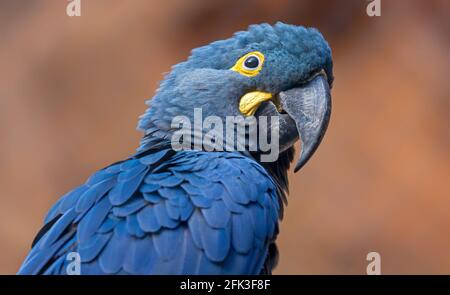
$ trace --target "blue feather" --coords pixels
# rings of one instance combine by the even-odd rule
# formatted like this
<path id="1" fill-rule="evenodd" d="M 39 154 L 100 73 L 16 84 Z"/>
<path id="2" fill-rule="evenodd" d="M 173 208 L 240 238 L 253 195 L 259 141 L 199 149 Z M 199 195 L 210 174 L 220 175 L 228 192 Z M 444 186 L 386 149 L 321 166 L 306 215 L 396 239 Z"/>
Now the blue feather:
<path id="1" fill-rule="evenodd" d="M 188 194 L 193 195 L 200 195 L 202 194 L 202 190 L 198 187 L 189 183 L 185 183 L 181 184 L 181 186 Z"/>
<path id="2" fill-rule="evenodd" d="M 80 256 L 81 260 L 81 262 L 89 262 L 96 258 L 100 251 L 104 248 L 106 244 L 110 239 L 112 235 L 112 231 L 108 233 L 104 234 L 97 234 L 93 236 L 87 241 L 78 247 L 78 252 Z"/>
<path id="3" fill-rule="evenodd" d="M 167 211 L 168 216 L 172 219 L 175 220 L 179 220 L 180 218 L 180 207 L 173 205 L 169 202 L 165 202 L 165 206 Z"/>
<path id="4" fill-rule="evenodd" d="M 246 211 L 242 212 L 244 213 L 238 214 L 232 214 L 232 244 L 234 249 L 238 252 L 244 254 L 248 253 L 252 249 L 254 242 L 254 233 L 255 231 L 250 214 Z"/>
<path id="5" fill-rule="evenodd" d="M 267 220 L 265 214 L 264 208 L 262 207 L 258 204 L 250 204 L 250 207 L 248 208 L 251 218 L 254 230 L 254 232 L 255 236 L 261 240 L 265 239 L 267 235 L 267 227 L 268 229 Z"/>
<path id="6" fill-rule="evenodd" d="M 113 235 L 102 252 L 99 257 L 99 261 L 100 267 L 106 274 L 115 274 L 121 270 L 124 258 L 124 254 L 127 250 L 131 241 L 131 240 L 126 230 L 125 222 L 120 222 L 114 231 Z"/>
<path id="7" fill-rule="evenodd" d="M 102 225 L 98 228 L 97 232 L 100 233 L 106 233 L 112 231 L 113 229 L 120 220 L 120 219 L 110 215 L 110 216 L 103 221 Z"/>
<path id="8" fill-rule="evenodd" d="M 147 165 L 147 166 L 155 163 L 162 159 L 168 152 L 170 150 L 163 150 L 152 154 L 150 154 L 139 159 L 139 160 L 142 164 Z"/>
<path id="9" fill-rule="evenodd" d="M 102 275 L 106 273 L 100 268 L 100 267 L 98 259 L 88 263 L 82 263 L 80 271 L 81 271 L 81 275 Z"/>
<path id="10" fill-rule="evenodd" d="M 230 232 L 229 227 L 216 229 L 209 226 L 206 222 L 201 214 L 197 211 L 193 214 L 197 215 L 197 221 L 195 225 L 199 233 L 201 241 L 202 249 L 204 249 L 206 255 L 211 261 L 220 262 L 224 260 L 230 248 Z M 190 229 L 192 234 L 192 228 L 193 224 L 189 224 Z"/>
<path id="11" fill-rule="evenodd" d="M 201 214 L 198 210 L 194 210 L 194 211 L 191 217 L 188 221 L 188 226 L 192 239 L 194 243 L 198 248 L 203 249 L 202 234 L 202 227 L 201 223 L 203 222 Z"/>
<path id="12" fill-rule="evenodd" d="M 78 226 L 77 234 L 79 242 L 84 242 L 88 240 L 90 236 L 92 236 L 98 229 L 108 214 L 112 206 L 107 196 L 105 196 L 95 205 L 90 209 L 86 215 L 80 222 Z"/>
<path id="13" fill-rule="evenodd" d="M 70 225 L 76 216 L 76 214 L 75 210 L 71 209 L 72 210 L 67 211 L 63 216 L 59 218 L 55 224 L 52 227 L 40 241 L 38 244 L 40 249 L 48 248 L 49 247 L 54 243 L 58 241 L 58 239 Z"/>
<path id="14" fill-rule="evenodd" d="M 47 262 L 52 259 L 54 255 L 66 241 L 70 239 L 71 235 L 67 234 L 60 237 L 61 238 L 49 247 L 43 249 L 39 249 L 34 248 L 30 253 L 21 267 L 18 272 L 18 274 L 34 274 L 32 275 L 40 274 Z"/>
<path id="15" fill-rule="evenodd" d="M 172 204 L 181 208 L 183 208 L 189 205 L 191 205 L 191 203 L 187 195 L 183 193 L 176 198 L 169 199 L 169 202 Z"/>
<path id="16" fill-rule="evenodd" d="M 233 199 L 232 200 L 240 204 L 244 204 L 244 205 L 248 204 L 250 200 L 249 199 L 247 195 L 246 197 L 245 191 L 241 185 L 240 183 L 236 183 L 236 180 L 233 178 L 224 177 L 226 178 L 220 179 L 223 184 L 225 188 L 229 193 L 228 196 L 229 196 Z"/>
<path id="17" fill-rule="evenodd" d="M 93 185 L 80 196 L 75 208 L 76 212 L 83 212 L 89 209 L 94 203 L 96 201 L 111 189 L 116 183 L 116 178 L 111 177 Z"/>
<path id="18" fill-rule="evenodd" d="M 131 179 L 136 177 L 137 176 L 142 175 L 143 172 L 148 169 L 148 167 L 144 165 L 139 164 L 127 170 L 122 171 L 119 175 L 118 177 L 118 181 L 120 182 L 124 182 Z"/>
<path id="19" fill-rule="evenodd" d="M 153 203 L 159 203 L 162 199 L 159 193 L 157 192 L 151 192 L 149 193 L 143 193 L 143 196 L 146 201 Z"/>
<path id="20" fill-rule="evenodd" d="M 147 206 L 137 213 L 137 220 L 139 225 L 143 231 L 148 232 L 154 232 L 158 231 L 161 227 L 161 224 L 157 221 L 155 212 L 154 207 L 154 205 L 147 205 Z"/>
<path id="21" fill-rule="evenodd" d="M 183 243 L 179 252 L 181 262 L 180 265 L 179 274 L 187 275 L 192 274 L 198 274 L 198 266 L 196 266 L 200 263 L 201 257 L 205 255 L 202 250 L 195 245 L 190 232 L 187 228 L 184 228 L 183 237 Z"/>
<path id="22" fill-rule="evenodd" d="M 202 187 L 202 196 L 203 194 L 206 198 L 213 199 L 220 199 L 220 198 L 224 193 L 225 191 L 223 185 L 219 183 L 214 182 L 210 182 L 208 186 Z"/>
<path id="23" fill-rule="evenodd" d="M 154 246 L 160 258 L 164 261 L 168 261 L 172 259 L 178 252 L 180 248 L 181 244 L 183 240 L 183 227 L 179 226 L 170 230 L 164 229 L 152 235 L 153 238 Z"/>
<path id="24" fill-rule="evenodd" d="M 251 271 L 252 265 L 255 258 L 258 259 L 257 257 L 252 257 L 253 252 L 249 255 L 239 253 L 235 251 L 231 250 L 228 257 L 227 258 L 224 263 L 223 268 L 223 272 L 226 274 L 234 274 L 238 273 L 240 274 L 255 273 L 255 271 Z M 258 251 L 254 251 L 255 254 Z"/>
<path id="25" fill-rule="evenodd" d="M 208 208 L 201 209 L 206 222 L 208 223 L 208 225 L 214 228 L 223 228 L 227 226 L 229 222 L 231 216 L 230 212 L 225 205 L 222 200 L 217 200 L 212 203 L 212 205 Z"/>
<path id="26" fill-rule="evenodd" d="M 159 183 L 160 186 L 167 187 L 174 187 L 180 185 L 183 181 L 183 179 L 181 179 L 174 175 L 172 175 L 168 177 L 160 180 Z"/>
<path id="27" fill-rule="evenodd" d="M 161 202 L 155 205 L 154 206 L 154 212 L 156 216 L 156 219 L 161 226 L 168 228 L 173 229 L 177 227 L 179 223 L 175 220 L 170 218 L 167 212 L 166 205 L 165 207 L 165 202 Z"/>
<path id="28" fill-rule="evenodd" d="M 190 198 L 192 202 L 196 207 L 203 208 L 208 208 L 212 205 L 213 201 L 212 199 L 209 199 L 205 197 L 202 195 L 191 195 Z"/>
<path id="29" fill-rule="evenodd" d="M 145 177 L 144 181 L 147 183 L 153 183 L 153 181 L 158 180 L 160 180 L 170 176 L 171 175 L 173 175 L 169 172 L 162 172 L 160 173 L 150 173 Z"/>
<path id="30" fill-rule="evenodd" d="M 126 203 L 119 207 L 113 207 L 112 211 L 115 216 L 120 217 L 126 217 L 129 215 L 134 213 L 142 208 L 146 205 L 149 204 L 140 196 L 142 195 L 137 195 L 137 196 L 131 199 Z"/>
<path id="31" fill-rule="evenodd" d="M 146 234 L 141 228 L 138 223 L 137 216 L 138 215 L 135 214 L 127 216 L 126 221 L 126 226 L 129 234 L 136 237 L 141 238 L 145 236 Z"/>
<path id="32" fill-rule="evenodd" d="M 133 239 L 130 244 L 128 251 L 124 253 L 125 257 L 123 264 L 123 269 L 128 272 L 132 274 L 139 274 L 141 275 L 146 274 L 150 274 L 156 258 L 156 253 L 153 246 L 152 238 L 149 236 L 141 239 Z"/>
<path id="33" fill-rule="evenodd" d="M 79 198 L 89 187 L 85 185 L 78 187 L 65 195 L 61 198 L 61 202 L 59 206 L 59 213 L 65 212 L 70 209 L 75 205 Z M 48 222 L 46 219 L 46 223 Z"/>
<path id="34" fill-rule="evenodd" d="M 60 256 L 60 257 L 56 259 L 48 269 L 44 271 L 43 275 L 57 275 L 63 272 L 64 263 L 66 262 L 66 257 L 64 256 Z"/>
<path id="35" fill-rule="evenodd" d="M 176 199 L 181 197 L 186 196 L 186 194 L 184 190 L 178 187 L 172 188 L 163 187 L 158 190 L 158 193 L 163 197 L 167 199 Z"/>
<path id="36" fill-rule="evenodd" d="M 191 215 L 194 209 L 193 204 L 189 202 L 183 207 L 179 207 L 180 213 L 181 222 L 182 221 L 186 221 Z"/>
<path id="37" fill-rule="evenodd" d="M 109 196 L 110 200 L 113 205 L 120 205 L 127 201 L 133 194 L 137 190 L 143 179 L 145 175 L 145 173 L 149 168 L 144 166 L 139 166 L 137 170 L 133 171 L 131 178 L 125 177 L 120 178 L 122 174 L 119 175 L 119 181 L 117 185 L 110 191 Z M 128 172 L 123 172 L 126 173 Z"/>
<path id="38" fill-rule="evenodd" d="M 218 274 L 222 274 L 223 270 L 223 266 L 219 263 L 217 263 L 214 261 L 210 259 L 205 255 L 201 255 L 198 262 L 197 263 L 196 269 L 194 273 L 196 274 L 205 275 Z"/>
<path id="39" fill-rule="evenodd" d="M 121 168 L 121 163 L 117 163 L 117 164 L 110 165 L 110 166 L 105 168 L 105 170 L 107 173 L 116 174 L 120 172 L 121 171 L 120 166 Z"/>
<path id="40" fill-rule="evenodd" d="M 198 187 L 203 187 L 208 185 L 209 183 L 206 178 L 202 178 L 192 173 L 186 173 L 174 172 L 176 176 L 182 179 L 186 180 L 191 184 Z"/>
<path id="41" fill-rule="evenodd" d="M 149 193 L 157 191 L 160 187 L 160 184 L 154 183 L 145 183 L 140 186 L 139 190 L 144 193 Z"/>
<path id="42" fill-rule="evenodd" d="M 88 186 L 91 186 L 101 182 L 107 179 L 109 179 L 116 175 L 116 173 L 111 173 L 106 170 L 100 170 L 90 176 L 86 182 L 87 187 Z"/>
<path id="43" fill-rule="evenodd" d="M 228 210 L 233 213 L 242 213 L 246 208 L 245 206 L 240 204 L 236 202 L 230 197 L 228 192 L 225 192 L 222 196 L 221 198 Z"/>
<path id="44" fill-rule="evenodd" d="M 144 166 L 143 164 L 142 166 L 138 159 L 129 159 L 119 164 L 120 170 L 121 171 L 127 171 L 132 169 L 136 167 Z"/>

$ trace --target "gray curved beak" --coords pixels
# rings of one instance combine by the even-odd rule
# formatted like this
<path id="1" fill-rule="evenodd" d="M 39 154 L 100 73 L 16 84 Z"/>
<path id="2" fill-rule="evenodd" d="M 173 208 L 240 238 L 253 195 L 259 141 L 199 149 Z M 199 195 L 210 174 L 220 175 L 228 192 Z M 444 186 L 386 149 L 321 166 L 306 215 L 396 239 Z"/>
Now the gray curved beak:
<path id="1" fill-rule="evenodd" d="M 325 73 L 320 73 L 304 85 L 279 93 L 280 101 L 281 106 L 286 112 L 295 122 L 301 145 L 301 152 L 300 157 L 295 167 L 294 172 L 296 172 L 304 166 L 314 153 L 320 144 L 325 133 L 330 119 L 331 111 L 331 98 L 329 86 Z"/>

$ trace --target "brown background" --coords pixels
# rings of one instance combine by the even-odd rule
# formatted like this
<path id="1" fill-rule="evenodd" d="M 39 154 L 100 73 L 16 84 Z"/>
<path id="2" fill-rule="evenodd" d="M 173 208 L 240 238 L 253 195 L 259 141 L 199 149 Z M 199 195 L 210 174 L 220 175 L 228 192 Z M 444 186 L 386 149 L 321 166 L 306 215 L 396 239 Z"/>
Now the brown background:
<path id="1" fill-rule="evenodd" d="M 0 0 L 0 274 L 15 273 L 28 250 L 33 237 L 41 225 L 44 214 L 60 195 L 84 181 L 93 171 L 133 153 L 141 136 L 135 129 L 137 117 L 145 111 L 144 100 L 152 96 L 163 73 L 188 56 L 190 49 L 228 36 L 252 23 L 281 21 L 318 27 L 330 42 L 334 55 L 336 81 L 333 91 L 334 107 L 331 124 L 324 142 L 311 162 L 299 173 L 291 176 L 291 194 L 279 241 L 281 258 L 276 274 L 314 273 L 365 274 L 367 252 L 376 251 L 382 255 L 382 273 L 450 273 L 450 57 L 450 1 L 382 1 L 382 17 L 369 18 L 366 14 L 367 1 L 302 1 L 174 0 L 160 1 L 82 0 L 82 17 L 69 18 L 65 12 L 66 0 Z"/>

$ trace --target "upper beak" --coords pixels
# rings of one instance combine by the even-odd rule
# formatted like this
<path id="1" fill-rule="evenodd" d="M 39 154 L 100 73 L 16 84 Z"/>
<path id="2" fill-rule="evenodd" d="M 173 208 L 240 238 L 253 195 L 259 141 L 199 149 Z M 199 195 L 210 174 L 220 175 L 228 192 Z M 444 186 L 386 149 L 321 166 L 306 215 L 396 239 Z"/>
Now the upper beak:
<path id="1" fill-rule="evenodd" d="M 284 91 L 279 93 L 280 104 L 284 111 L 292 118 L 295 123 L 301 144 L 301 152 L 300 157 L 295 167 L 294 172 L 296 172 L 306 164 L 320 144 L 327 128 L 331 113 L 331 99 L 329 86 L 326 75 L 322 72 L 320 73 L 301 86 Z"/>

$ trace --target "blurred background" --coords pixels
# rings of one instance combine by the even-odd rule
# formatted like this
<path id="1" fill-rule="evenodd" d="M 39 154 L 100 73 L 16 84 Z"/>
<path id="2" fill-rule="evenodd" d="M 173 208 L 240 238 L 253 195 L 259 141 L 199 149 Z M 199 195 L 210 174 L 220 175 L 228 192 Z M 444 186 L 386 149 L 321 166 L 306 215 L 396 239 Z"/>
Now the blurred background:
<path id="1" fill-rule="evenodd" d="M 336 78 L 333 90 L 333 113 L 327 136 L 315 156 L 301 172 L 290 175 L 291 192 L 279 239 L 280 259 L 276 274 L 366 274 L 366 253 L 373 251 L 380 252 L 382 274 L 450 274 L 450 57 L 450 1 L 428 0 L 382 1 L 381 17 L 368 17 L 366 13 L 367 0 L 328 1 L 322 0 L 175 0 L 157 1 L 81 0 L 81 17 L 67 17 L 66 12 L 67 1 L 47 0 L 0 0 L 0 274 L 12 274 L 17 271 L 50 206 L 64 193 L 83 182 L 93 171 L 133 154 L 142 134 L 135 130 L 138 116 L 145 111 L 144 100 L 151 97 L 163 75 L 171 66 L 187 58 L 191 49 L 229 36 L 253 23 L 284 21 L 293 24 L 318 27 L 333 48 Z"/>

